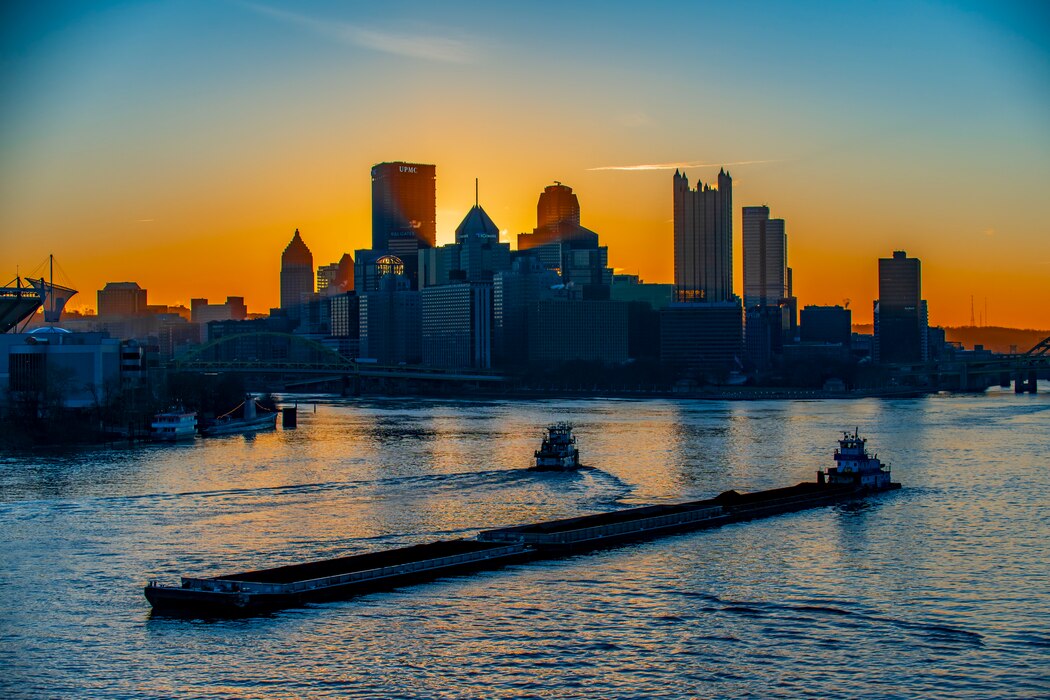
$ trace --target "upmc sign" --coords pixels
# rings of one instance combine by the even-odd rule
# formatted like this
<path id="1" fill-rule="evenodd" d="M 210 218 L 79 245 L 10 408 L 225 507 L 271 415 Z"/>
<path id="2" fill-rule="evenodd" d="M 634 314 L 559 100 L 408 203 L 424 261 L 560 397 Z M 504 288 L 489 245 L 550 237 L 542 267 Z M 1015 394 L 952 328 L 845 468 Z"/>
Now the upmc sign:
<path id="1" fill-rule="evenodd" d="M 417 168 L 413 166 L 405 166 L 403 165 L 399 167 L 400 172 L 405 173 L 417 174 Z"/>

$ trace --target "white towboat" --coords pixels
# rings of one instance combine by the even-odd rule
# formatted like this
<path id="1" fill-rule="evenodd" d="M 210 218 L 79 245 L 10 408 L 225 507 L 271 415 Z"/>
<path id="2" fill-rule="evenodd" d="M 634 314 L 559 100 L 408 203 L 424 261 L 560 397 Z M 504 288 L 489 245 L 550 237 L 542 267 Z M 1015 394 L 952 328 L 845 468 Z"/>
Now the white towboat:
<path id="1" fill-rule="evenodd" d="M 532 469 L 546 471 L 575 470 L 581 468 L 575 437 L 572 433 L 573 426 L 565 422 L 551 424 L 545 431 L 540 449 L 534 453 L 536 463 Z"/>

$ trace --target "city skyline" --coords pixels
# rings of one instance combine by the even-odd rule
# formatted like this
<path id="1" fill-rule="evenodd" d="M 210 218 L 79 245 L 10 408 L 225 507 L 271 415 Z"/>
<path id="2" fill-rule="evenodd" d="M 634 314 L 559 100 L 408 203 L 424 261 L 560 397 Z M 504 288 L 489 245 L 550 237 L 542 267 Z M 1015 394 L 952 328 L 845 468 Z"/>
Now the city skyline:
<path id="1" fill-rule="evenodd" d="M 900 5 L 829 12 L 812 4 L 765 8 L 759 19 L 728 7 L 712 9 L 707 34 L 692 36 L 669 17 L 694 11 L 657 4 L 643 15 L 614 4 L 599 18 L 591 6 L 571 7 L 537 48 L 516 38 L 545 19 L 543 10 L 503 8 L 497 15 L 411 4 L 389 9 L 242 3 L 69 5 L 53 14 L 27 7 L 6 11 L 2 142 L 6 155 L 0 174 L 0 230 L 9 274 L 30 268 L 53 251 L 81 293 L 71 307 L 84 308 L 108 281 L 138 281 L 154 303 L 187 304 L 192 297 L 243 296 L 254 313 L 278 306 L 279 253 L 297 227 L 321 265 L 370 244 L 370 166 L 400 160 L 437 164 L 437 245 L 446 244 L 474 200 L 474 177 L 506 243 L 535 227 L 536 193 L 556 180 L 572 187 L 609 253 L 609 264 L 654 283 L 673 280 L 670 177 L 676 167 L 707 183 L 724 167 L 734 174 L 734 292 L 742 294 L 741 209 L 766 204 L 790 226 L 795 293 L 802 305 L 852 302 L 856 323 L 871 323 L 869 300 L 877 298 L 877 258 L 902 248 L 924 261 L 923 287 L 936 325 L 967 325 L 973 296 L 991 324 L 1045 328 L 1050 322 L 1041 291 L 1050 272 L 1047 226 L 1034 204 L 1050 181 L 1047 81 L 1046 9 L 1035 6 Z M 537 95 L 560 101 L 555 115 L 538 108 Z"/>

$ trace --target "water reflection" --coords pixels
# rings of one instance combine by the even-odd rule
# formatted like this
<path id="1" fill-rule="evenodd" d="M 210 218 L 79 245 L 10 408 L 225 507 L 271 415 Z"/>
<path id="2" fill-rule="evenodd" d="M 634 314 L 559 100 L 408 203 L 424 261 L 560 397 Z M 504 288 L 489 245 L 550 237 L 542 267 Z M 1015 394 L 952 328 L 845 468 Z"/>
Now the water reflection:
<path id="1" fill-rule="evenodd" d="M 0 545 L 0 584 L 8 603 L 0 611 L 0 646 L 6 682 L 31 695 L 402 696 L 642 695 L 675 692 L 705 696 L 801 694 L 930 696 L 992 697 L 1006 683 L 1020 694 L 1045 695 L 1046 619 L 1050 619 L 1050 529 L 1043 512 L 1050 483 L 1050 400 L 992 392 L 982 397 L 941 396 L 909 401 L 777 402 L 570 401 L 486 402 L 316 399 L 316 412 L 301 410 L 299 429 L 206 440 L 178 446 L 114 446 L 69 453 L 0 454 L 0 511 L 8 536 Z M 150 621 L 139 586 L 148 579 L 241 570 L 470 534 L 478 529 L 650 503 L 798 483 L 829 462 L 839 431 L 858 426 L 908 488 L 862 504 L 820 509 L 543 564 L 524 565 L 251 621 Z M 543 426 L 559 419 L 576 423 L 583 460 L 596 470 L 570 474 L 527 472 Z M 878 648 L 881 664 L 858 675 L 856 662 Z"/>

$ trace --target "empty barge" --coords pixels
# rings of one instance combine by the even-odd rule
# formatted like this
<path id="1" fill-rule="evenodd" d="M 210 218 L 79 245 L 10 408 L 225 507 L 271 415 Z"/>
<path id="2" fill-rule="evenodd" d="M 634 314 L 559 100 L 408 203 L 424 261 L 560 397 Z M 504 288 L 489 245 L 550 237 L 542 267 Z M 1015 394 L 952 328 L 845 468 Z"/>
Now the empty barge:
<path id="1" fill-rule="evenodd" d="M 835 455 L 836 466 L 819 472 L 816 482 L 752 493 L 725 492 L 715 498 L 684 503 L 655 505 L 480 532 L 476 538 L 444 541 L 372 553 L 209 578 L 182 578 L 181 586 L 164 586 L 152 580 L 144 591 L 155 612 L 200 615 L 245 615 L 321 601 L 339 599 L 479 569 L 490 569 L 530 559 L 552 558 L 638 540 L 822 506 L 901 487 L 890 480 L 890 469 L 865 452 L 865 440 L 856 434 L 845 434 Z"/>

